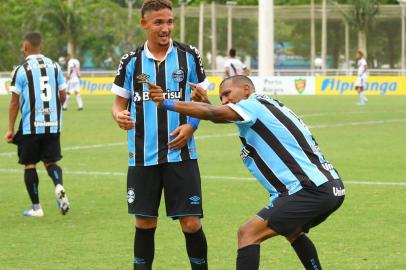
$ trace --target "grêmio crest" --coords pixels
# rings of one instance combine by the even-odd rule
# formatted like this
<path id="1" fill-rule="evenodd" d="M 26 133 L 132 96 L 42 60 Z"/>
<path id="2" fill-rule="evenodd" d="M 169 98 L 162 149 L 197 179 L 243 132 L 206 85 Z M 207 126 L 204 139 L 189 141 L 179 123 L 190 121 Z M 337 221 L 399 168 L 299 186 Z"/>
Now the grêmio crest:
<path id="1" fill-rule="evenodd" d="M 185 77 L 184 71 L 182 69 L 179 69 L 175 70 L 172 74 L 172 79 L 176 82 L 180 83 L 180 82 L 184 81 Z"/>

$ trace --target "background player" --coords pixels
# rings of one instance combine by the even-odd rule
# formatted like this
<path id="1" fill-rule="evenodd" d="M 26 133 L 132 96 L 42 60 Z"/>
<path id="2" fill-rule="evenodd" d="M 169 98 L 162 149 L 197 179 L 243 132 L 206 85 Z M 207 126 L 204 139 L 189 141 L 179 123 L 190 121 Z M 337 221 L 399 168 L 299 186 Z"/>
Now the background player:
<path id="1" fill-rule="evenodd" d="M 229 52 L 229 56 L 226 60 L 224 65 L 226 77 L 228 77 L 238 75 L 246 75 L 246 76 L 250 75 L 250 71 L 248 67 L 244 64 L 237 58 L 236 57 L 236 49 L 232 48 Z"/>
<path id="2" fill-rule="evenodd" d="M 65 91 L 66 85 L 59 65 L 41 54 L 41 34 L 32 31 L 25 36 L 22 50 L 26 57 L 24 63 L 17 68 L 14 74 L 11 85 L 12 96 L 9 109 L 9 126 L 5 136 L 7 142 L 17 144 L 18 148 L 19 163 L 25 165 L 24 179 L 26 187 L 32 203 L 32 207 L 24 212 L 24 216 L 41 217 L 44 213 L 39 201 L 38 185 L 39 181 L 35 163 L 42 161 L 55 186 L 55 194 L 61 214 L 66 214 L 70 206 L 63 185 L 62 170 L 56 163 L 61 159 L 60 136 L 62 115 L 61 111 L 61 104 L 64 100 L 66 95 Z M 14 128 L 19 108 L 21 112 L 21 120 L 19 129 L 15 135 Z"/>
<path id="3" fill-rule="evenodd" d="M 162 189 L 165 193 L 166 211 L 168 216 L 179 220 L 186 242 L 186 247 L 192 269 L 207 269 L 207 244 L 200 220 L 203 216 L 200 175 L 197 160 L 196 146 L 192 136 L 198 125 L 197 119 L 176 113 L 157 109 L 153 101 L 149 100 L 148 89 L 142 82 L 150 80 L 165 89 L 168 98 L 190 101 L 191 87 L 186 82 L 198 83 L 205 89 L 208 85 L 199 52 L 192 46 L 172 41 L 171 37 L 174 21 L 171 0 L 146 0 L 141 9 L 141 25 L 147 34 L 147 42 L 135 51 L 122 57 L 112 89 L 116 96 L 112 109 L 113 117 L 120 127 L 128 131 L 128 145 L 129 157 L 127 182 L 129 214 L 135 214 L 134 269 L 151 269 L 154 256 L 154 237 Z"/>
<path id="4" fill-rule="evenodd" d="M 365 104 L 368 100 L 364 92 L 368 75 L 368 69 L 367 62 L 364 57 L 364 53 L 360 50 L 358 50 L 356 54 L 357 61 L 357 79 L 355 84 L 355 88 L 356 90 L 359 94 L 360 100 L 357 104 L 357 105 L 361 106 Z"/>
<path id="5" fill-rule="evenodd" d="M 280 235 L 284 236 L 291 244 L 305 268 L 309 270 L 322 269 L 320 264 L 315 246 L 305 233 L 311 228 L 321 223 L 343 203 L 345 190 L 337 172 L 331 164 L 325 159 L 312 135 L 300 118 L 278 101 L 262 95 L 255 95 L 253 82 L 246 76 L 235 76 L 225 79 L 220 86 L 220 98 L 223 106 L 213 106 L 205 103 L 195 102 L 188 103 L 165 99 L 161 87 L 148 83 L 151 93 L 151 98 L 156 101 L 157 105 L 170 111 L 174 111 L 214 122 L 233 122 L 237 125 L 242 143 L 242 149 L 240 155 L 245 165 L 270 194 L 271 199 L 270 204 L 263 208 L 250 220 L 239 228 L 238 235 L 238 245 L 237 270 L 255 270 L 259 268 L 260 248 L 260 243 L 268 238 Z M 204 100 L 208 101 L 203 90 L 195 86 L 202 95 Z"/>
<path id="6" fill-rule="evenodd" d="M 68 53 L 65 58 L 67 58 L 65 60 L 67 63 L 67 86 L 68 84 L 67 91 L 67 95 L 66 100 L 63 104 L 63 110 L 67 110 L 71 97 L 72 94 L 75 94 L 78 108 L 78 110 L 83 110 L 83 102 L 82 98 L 80 94 L 80 63 L 78 59 L 74 58 Z"/>

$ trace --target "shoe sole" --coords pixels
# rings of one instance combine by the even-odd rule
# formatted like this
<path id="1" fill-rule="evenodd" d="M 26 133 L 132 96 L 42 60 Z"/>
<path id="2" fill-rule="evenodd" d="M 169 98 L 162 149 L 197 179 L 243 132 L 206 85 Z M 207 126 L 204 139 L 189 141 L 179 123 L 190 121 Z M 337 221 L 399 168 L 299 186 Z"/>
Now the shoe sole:
<path id="1" fill-rule="evenodd" d="M 66 196 L 66 194 L 64 190 L 61 190 L 57 195 L 58 204 L 60 209 L 60 211 L 62 215 L 66 215 L 66 214 L 69 210 L 70 209 L 70 205 Z"/>

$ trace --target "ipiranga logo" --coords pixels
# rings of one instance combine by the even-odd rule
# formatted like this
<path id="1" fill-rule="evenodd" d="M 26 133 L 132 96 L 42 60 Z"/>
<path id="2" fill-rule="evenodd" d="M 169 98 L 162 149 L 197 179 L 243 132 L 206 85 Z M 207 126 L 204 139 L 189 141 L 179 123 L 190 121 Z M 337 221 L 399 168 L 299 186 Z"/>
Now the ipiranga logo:
<path id="1" fill-rule="evenodd" d="M 342 94 L 348 91 L 355 91 L 355 80 L 349 76 L 348 79 L 334 78 L 327 78 L 323 79 L 321 86 L 321 92 L 336 92 Z M 378 92 L 382 95 L 384 95 L 388 92 L 394 92 L 398 91 L 398 82 L 394 81 L 379 81 L 369 76 L 365 85 L 365 91 L 370 92 Z"/>

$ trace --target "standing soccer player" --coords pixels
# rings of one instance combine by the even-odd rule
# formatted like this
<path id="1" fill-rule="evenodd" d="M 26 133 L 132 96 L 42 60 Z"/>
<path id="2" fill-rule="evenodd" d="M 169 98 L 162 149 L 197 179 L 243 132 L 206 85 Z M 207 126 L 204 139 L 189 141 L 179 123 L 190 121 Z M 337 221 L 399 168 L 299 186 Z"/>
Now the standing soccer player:
<path id="1" fill-rule="evenodd" d="M 62 169 L 56 163 L 61 159 L 60 136 L 62 115 L 61 111 L 61 104 L 64 100 L 66 95 L 65 91 L 66 85 L 59 65 L 41 54 L 41 34 L 32 31 L 25 36 L 22 50 L 26 57 L 24 63 L 17 68 L 14 74 L 11 85 L 12 96 L 9 109 L 9 125 L 5 138 L 7 142 L 17 144 L 18 148 L 19 163 L 25 165 L 24 180 L 33 207 L 23 212 L 23 216 L 42 217 L 44 213 L 39 200 L 38 185 L 39 181 L 36 169 L 36 163 L 42 161 L 55 186 L 55 194 L 60 211 L 64 216 L 68 211 L 70 206 L 63 186 Z M 20 109 L 21 115 L 21 120 L 18 132 L 14 133 L 15 122 Z"/>
<path id="2" fill-rule="evenodd" d="M 308 270 L 322 270 L 315 246 L 306 234 L 309 229 L 318 225 L 339 208 L 343 202 L 345 193 L 344 187 L 337 172 L 320 151 L 319 147 L 311 133 L 301 119 L 296 116 L 293 112 L 278 101 L 262 95 L 255 95 L 253 82 L 247 77 L 243 76 L 236 76 L 225 79 L 220 86 L 220 98 L 223 106 L 213 106 L 209 104 L 197 102 L 188 103 L 165 99 L 161 87 L 148 83 L 151 93 L 151 98 L 157 102 L 158 107 L 218 123 L 233 122 L 237 125 L 242 145 L 240 156 L 249 170 L 270 194 L 270 203 L 261 210 L 250 220 L 239 228 L 238 235 L 238 243 L 237 270 L 255 270 L 259 269 L 260 253 L 260 243 L 269 238 L 279 235 L 286 237 L 304 266 Z M 194 86 L 199 93 L 198 98 L 203 101 L 208 101 L 204 91 L 199 86 Z"/>
<path id="3" fill-rule="evenodd" d="M 83 102 L 82 98 L 80 94 L 80 63 L 78 59 L 74 58 L 68 53 L 65 58 L 67 62 L 67 96 L 65 101 L 63 104 L 63 110 L 67 110 L 71 97 L 73 94 L 76 96 L 76 100 L 78 108 L 78 110 L 83 110 Z"/>
<path id="4" fill-rule="evenodd" d="M 147 40 L 144 45 L 122 57 L 112 89 L 116 96 L 112 109 L 112 116 L 121 128 L 128 131 L 128 150 L 129 154 L 127 182 L 128 212 L 135 215 L 134 260 L 134 269 L 151 269 L 154 257 L 154 238 L 162 190 L 164 191 L 167 216 L 180 221 L 180 225 L 185 237 L 187 251 L 192 269 L 207 269 L 207 244 L 200 220 L 203 216 L 200 173 L 198 168 L 196 146 L 192 135 L 198 126 L 199 120 L 176 113 L 158 109 L 149 97 L 148 89 L 144 82 L 150 81 L 162 87 L 167 98 L 189 102 L 191 98 L 191 88 L 188 82 L 193 82 L 207 89 L 208 85 L 199 52 L 195 47 L 171 40 L 174 22 L 171 0 L 145 0 L 141 9 L 141 24 L 147 35 Z"/>
<path id="5" fill-rule="evenodd" d="M 360 100 L 357 104 L 359 106 L 365 105 L 365 104 L 368 100 L 368 99 L 365 95 L 365 88 L 368 75 L 368 68 L 367 63 L 364 57 L 364 53 L 360 50 L 358 50 L 356 54 L 357 62 L 358 60 L 357 67 L 357 79 L 355 84 L 355 88 L 356 90 L 359 94 Z"/>
<path id="6" fill-rule="evenodd" d="M 250 71 L 248 67 L 239 60 L 236 56 L 236 49 L 233 48 L 229 50 L 229 56 L 226 60 L 224 65 L 226 77 L 228 77 L 238 75 L 246 75 L 246 76 L 250 75 Z"/>

